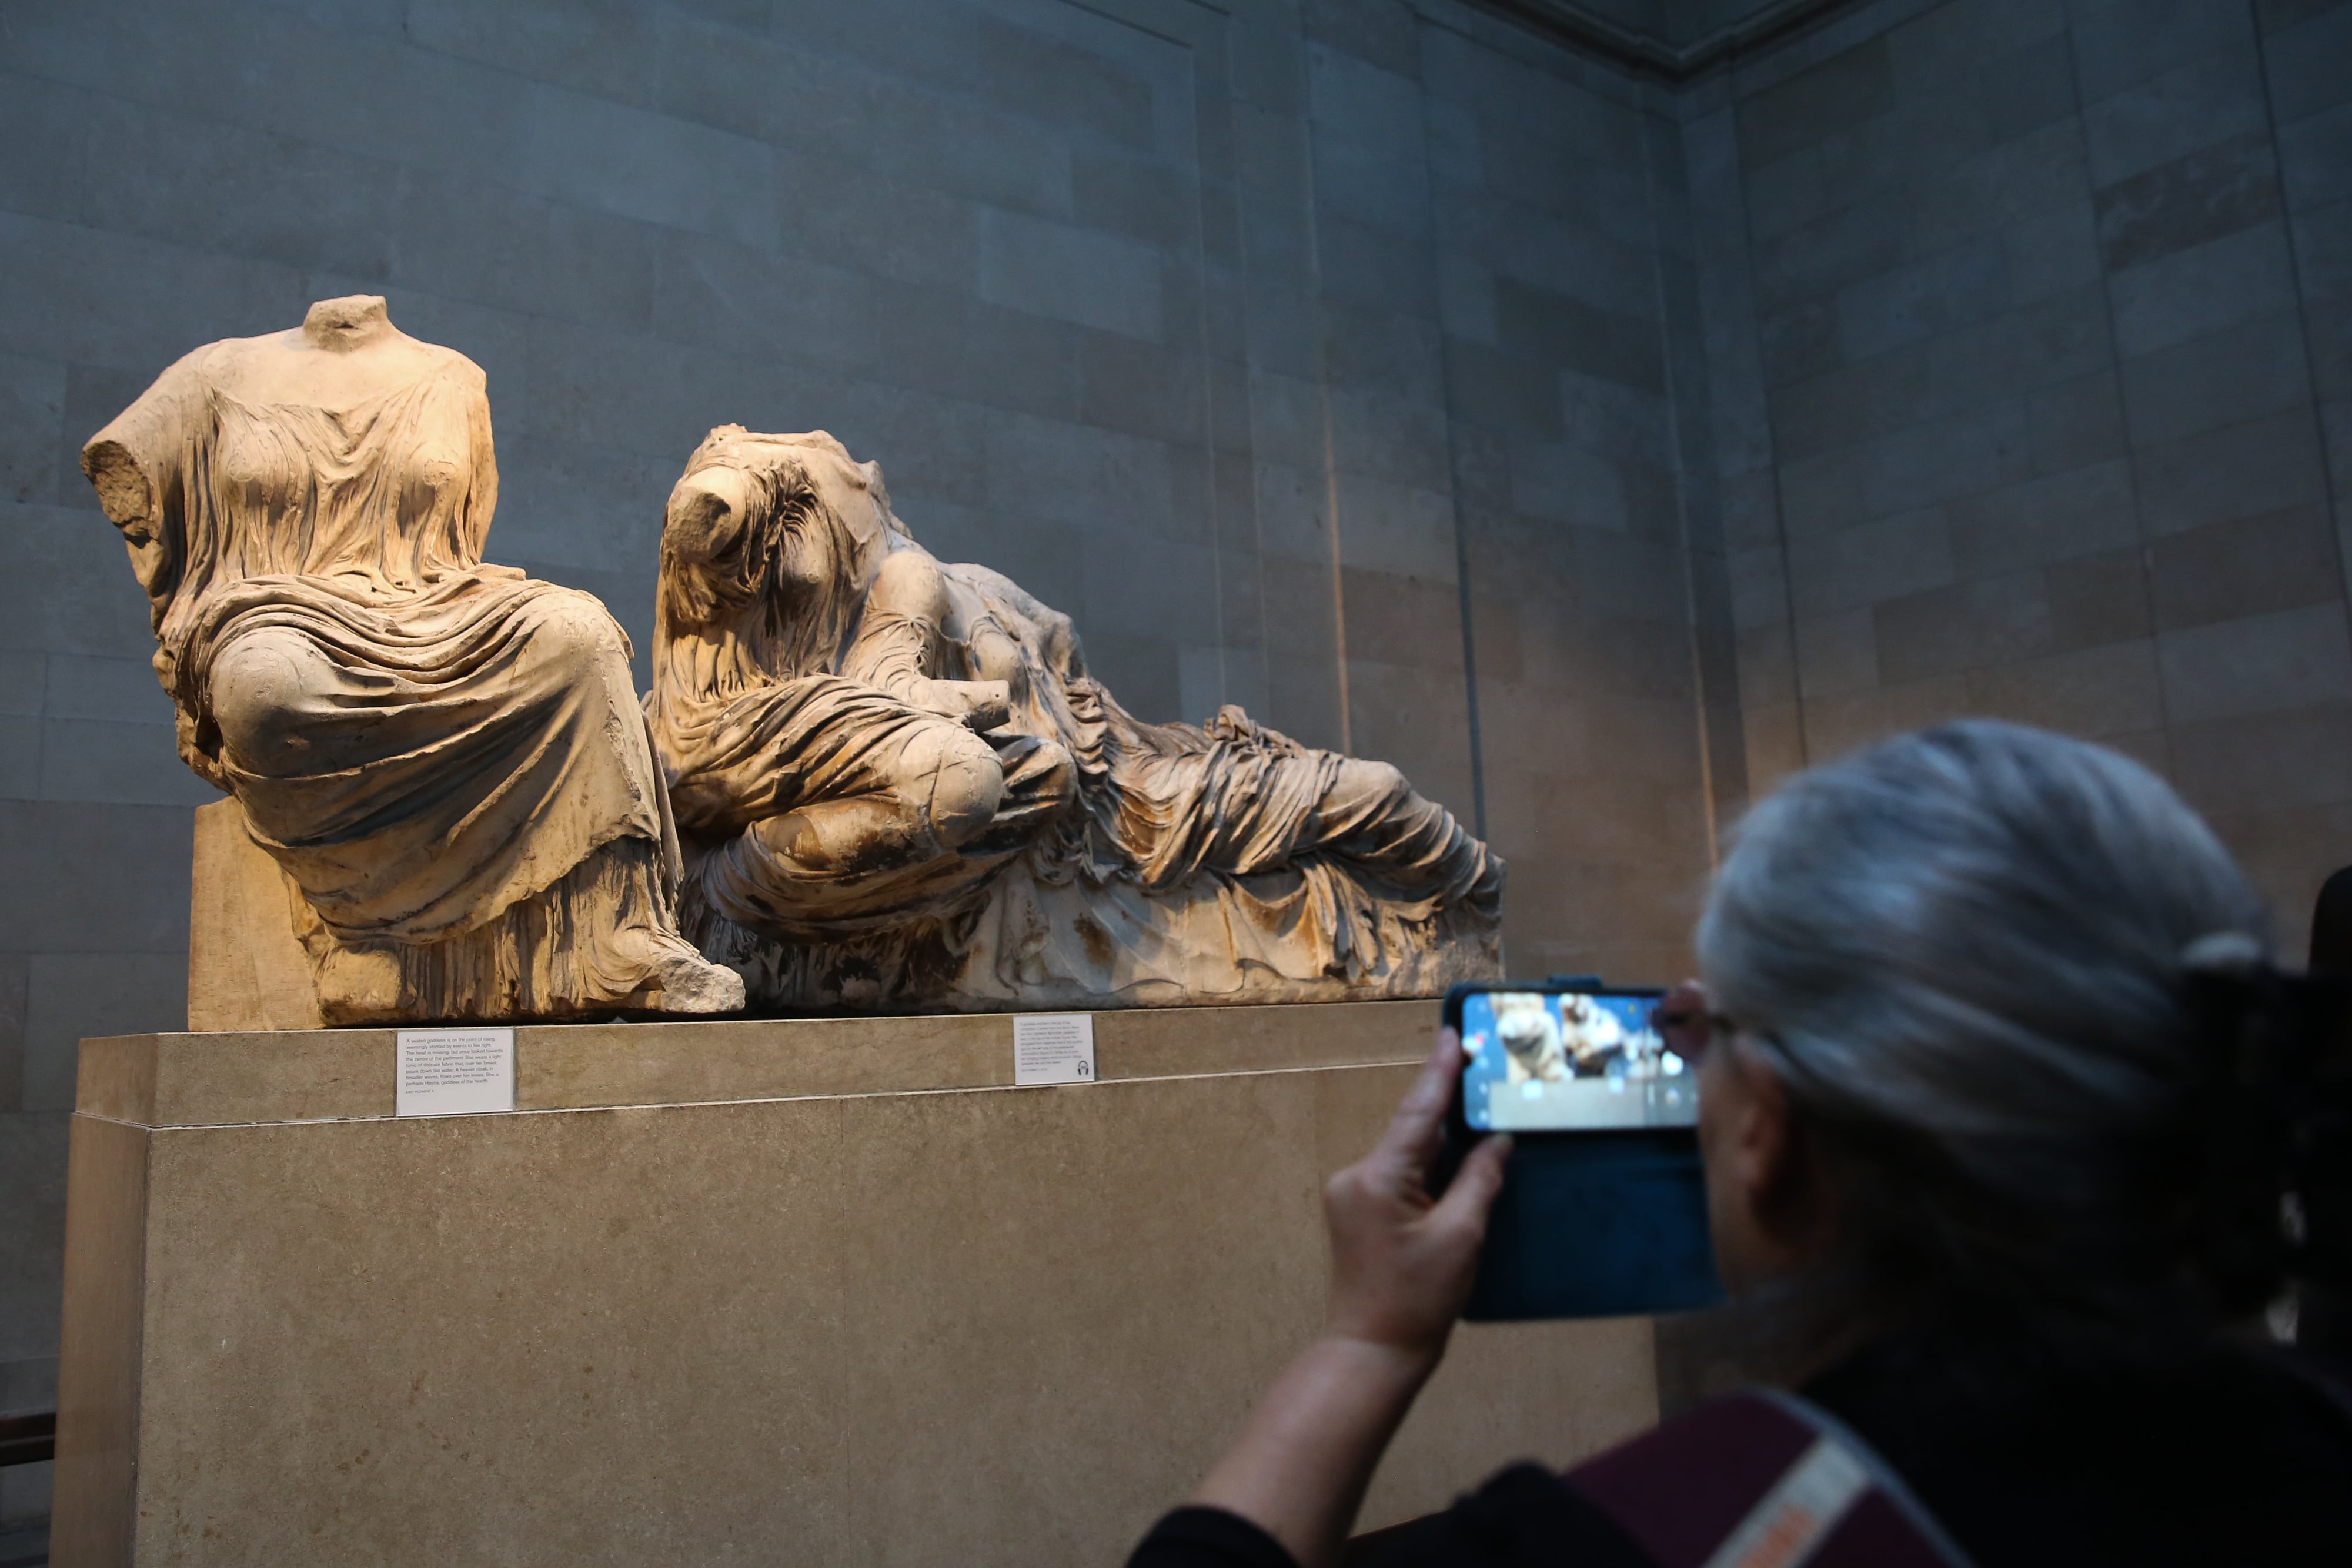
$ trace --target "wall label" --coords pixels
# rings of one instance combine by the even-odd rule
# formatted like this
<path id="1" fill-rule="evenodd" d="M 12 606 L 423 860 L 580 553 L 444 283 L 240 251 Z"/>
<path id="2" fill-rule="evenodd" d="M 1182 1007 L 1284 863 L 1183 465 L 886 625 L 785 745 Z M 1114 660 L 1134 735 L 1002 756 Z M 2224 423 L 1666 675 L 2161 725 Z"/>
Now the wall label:
<path id="1" fill-rule="evenodd" d="M 510 1028 L 404 1030 L 397 1034 L 396 1115 L 403 1117 L 513 1112 L 516 1101 L 514 1030 Z"/>
<path id="2" fill-rule="evenodd" d="M 1097 1079 L 1092 1014 L 1084 1013 L 1025 1013 L 1013 1015 L 1015 1084 L 1020 1086 L 1089 1082 Z"/>

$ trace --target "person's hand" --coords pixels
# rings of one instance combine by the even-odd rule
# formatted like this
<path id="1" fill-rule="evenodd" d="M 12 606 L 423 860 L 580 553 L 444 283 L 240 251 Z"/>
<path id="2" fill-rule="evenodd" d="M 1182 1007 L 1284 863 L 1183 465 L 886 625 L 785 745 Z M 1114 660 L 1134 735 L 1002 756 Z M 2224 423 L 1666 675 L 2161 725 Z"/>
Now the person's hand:
<path id="1" fill-rule="evenodd" d="M 1275 1537 L 1304 1568 L 1326 1568 L 1336 1561 L 1381 1456 L 1437 1361 L 1468 1293 L 1489 1207 L 1500 1185 L 1508 1139 L 1489 1137 L 1471 1151 L 1442 1200 L 1433 1200 L 1428 1186 L 1461 1059 L 1457 1034 L 1447 1030 L 1372 1153 L 1331 1178 L 1325 1190 L 1334 1262 L 1329 1316 L 1324 1334 L 1296 1358 L 1256 1405 L 1235 1444 L 1205 1478 L 1193 1501 L 1251 1520 Z"/>
<path id="2" fill-rule="evenodd" d="M 1470 1152 L 1442 1199 L 1432 1199 L 1428 1182 L 1441 1145 L 1443 1122 L 1460 1069 L 1459 1036 L 1451 1029 L 1442 1031 L 1434 1051 L 1379 1143 L 1366 1157 L 1332 1176 L 1325 1188 L 1326 1216 L 1334 1254 L 1328 1330 L 1333 1334 L 1434 1360 L 1468 1296 L 1489 1209 L 1501 1183 L 1509 1139 L 1487 1136 Z"/>

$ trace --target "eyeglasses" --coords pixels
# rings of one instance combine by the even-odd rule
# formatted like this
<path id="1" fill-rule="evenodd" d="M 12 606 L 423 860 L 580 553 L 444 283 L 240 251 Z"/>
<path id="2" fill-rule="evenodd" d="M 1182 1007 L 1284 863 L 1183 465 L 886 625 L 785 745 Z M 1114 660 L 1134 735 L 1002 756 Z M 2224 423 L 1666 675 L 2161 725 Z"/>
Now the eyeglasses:
<path id="1" fill-rule="evenodd" d="M 1687 1061 L 1696 1061 L 1715 1038 L 1731 1039 L 1743 1031 L 1744 1025 L 1727 1015 L 1706 1009 L 1668 1012 L 1663 1005 L 1652 1012 L 1651 1024 L 1672 1049 Z"/>

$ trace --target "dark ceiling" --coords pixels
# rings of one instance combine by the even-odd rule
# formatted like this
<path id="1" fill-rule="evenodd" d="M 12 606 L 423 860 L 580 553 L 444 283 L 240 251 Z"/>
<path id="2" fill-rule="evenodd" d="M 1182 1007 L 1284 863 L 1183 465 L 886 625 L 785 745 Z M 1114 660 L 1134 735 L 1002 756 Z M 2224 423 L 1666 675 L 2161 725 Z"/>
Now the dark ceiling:
<path id="1" fill-rule="evenodd" d="M 1689 80 L 1741 55 L 1788 38 L 1853 5 L 1857 0 L 1473 0 L 1476 4 L 1576 48 L 1637 73 L 1672 82 Z"/>

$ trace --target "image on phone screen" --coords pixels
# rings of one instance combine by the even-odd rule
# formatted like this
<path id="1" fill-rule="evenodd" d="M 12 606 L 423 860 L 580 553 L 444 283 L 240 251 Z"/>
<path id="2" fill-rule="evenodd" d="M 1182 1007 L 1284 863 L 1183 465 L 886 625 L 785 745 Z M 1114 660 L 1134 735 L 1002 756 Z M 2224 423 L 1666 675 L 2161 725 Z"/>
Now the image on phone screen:
<path id="1" fill-rule="evenodd" d="M 1697 1089 L 1693 1066 L 1669 1049 L 1649 1022 L 1656 993 L 1602 994 L 1531 991 L 1479 991 L 1464 999 L 1460 1037 L 1465 1058 L 1462 1077 L 1463 1112 L 1469 1127 L 1480 1131 L 1555 1131 L 1687 1125 L 1696 1122 Z"/>

